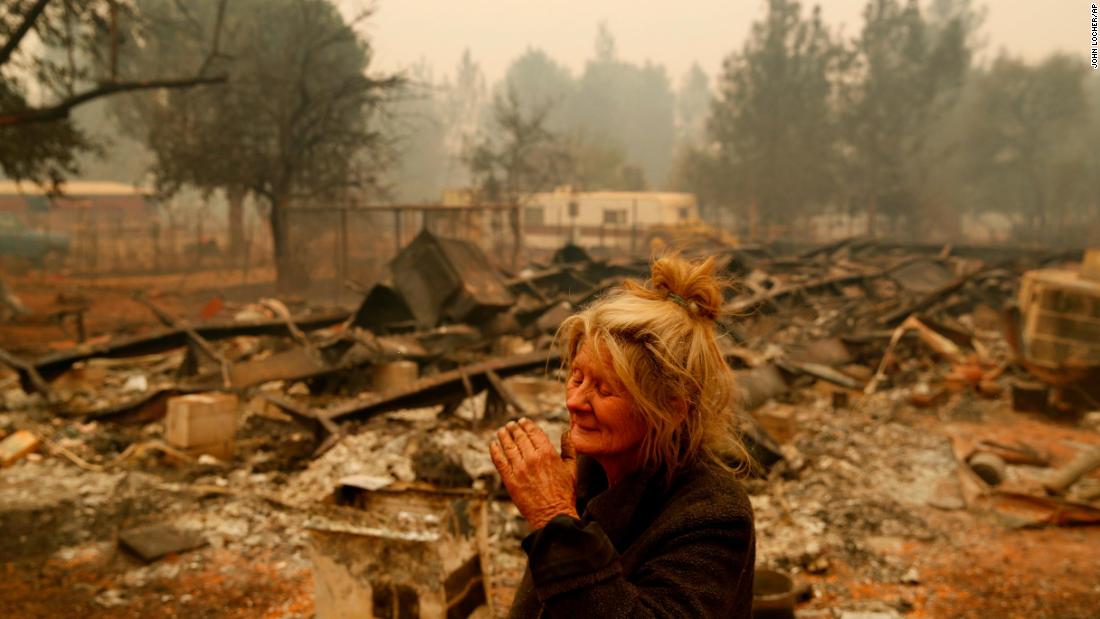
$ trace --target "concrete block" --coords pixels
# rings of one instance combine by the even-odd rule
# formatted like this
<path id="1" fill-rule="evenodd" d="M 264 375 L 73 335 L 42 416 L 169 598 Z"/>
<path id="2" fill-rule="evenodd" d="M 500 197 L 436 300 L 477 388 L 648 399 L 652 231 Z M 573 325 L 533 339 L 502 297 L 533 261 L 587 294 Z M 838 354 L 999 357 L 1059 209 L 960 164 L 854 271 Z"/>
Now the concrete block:
<path id="1" fill-rule="evenodd" d="M 36 450 L 40 444 L 40 440 L 36 435 L 29 431 L 25 430 L 20 430 L 0 441 L 0 466 L 7 467 Z"/>
<path id="2" fill-rule="evenodd" d="M 168 443 L 192 454 L 208 453 L 221 459 L 228 459 L 232 456 L 233 444 L 236 432 L 238 404 L 237 395 L 217 392 L 191 394 L 169 398 L 167 405 L 167 413 L 165 419 L 165 436 Z"/>
<path id="3" fill-rule="evenodd" d="M 488 554 L 486 507 L 482 496 L 455 491 L 392 490 L 388 488 L 372 491 L 345 483 L 338 487 L 334 499 L 339 506 L 320 511 L 309 525 L 317 617 L 406 617 L 423 619 L 466 618 L 491 606 L 485 567 Z"/>
<path id="4" fill-rule="evenodd" d="M 170 554 L 177 554 L 206 545 L 205 539 L 197 532 L 178 529 L 168 524 L 160 523 L 133 528 L 120 532 L 118 540 L 120 546 L 148 563 Z"/>
<path id="5" fill-rule="evenodd" d="M 183 449 L 182 451 L 195 458 L 197 458 L 202 455 L 209 455 L 223 461 L 228 462 L 233 459 L 235 451 L 235 438 L 230 438 L 224 440 L 195 446 Z"/>

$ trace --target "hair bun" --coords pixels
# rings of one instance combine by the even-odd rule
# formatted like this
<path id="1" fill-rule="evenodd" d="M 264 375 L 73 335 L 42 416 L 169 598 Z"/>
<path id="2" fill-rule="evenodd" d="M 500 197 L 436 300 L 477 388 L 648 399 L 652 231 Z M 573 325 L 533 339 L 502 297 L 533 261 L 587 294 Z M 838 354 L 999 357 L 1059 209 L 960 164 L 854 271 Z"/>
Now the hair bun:
<path id="1" fill-rule="evenodd" d="M 693 261 L 677 256 L 664 256 L 654 260 L 651 269 L 650 289 L 688 310 L 691 314 L 714 321 L 720 315 L 723 299 L 722 291 L 723 281 L 715 275 L 716 263 L 714 257 Z"/>

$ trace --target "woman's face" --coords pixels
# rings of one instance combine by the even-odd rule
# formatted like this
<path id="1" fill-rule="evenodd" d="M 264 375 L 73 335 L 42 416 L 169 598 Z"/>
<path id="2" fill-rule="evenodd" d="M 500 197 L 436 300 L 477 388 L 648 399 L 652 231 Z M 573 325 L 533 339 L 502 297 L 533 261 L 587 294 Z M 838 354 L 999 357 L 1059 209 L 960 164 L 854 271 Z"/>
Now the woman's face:
<path id="1" fill-rule="evenodd" d="M 598 356 L 586 341 L 573 359 L 572 372 L 567 384 L 566 405 L 571 417 L 571 438 L 577 452 L 597 459 L 628 456 L 635 457 L 642 442 L 646 429 L 644 420 L 638 412 L 632 397 L 615 377 L 608 353 Z"/>

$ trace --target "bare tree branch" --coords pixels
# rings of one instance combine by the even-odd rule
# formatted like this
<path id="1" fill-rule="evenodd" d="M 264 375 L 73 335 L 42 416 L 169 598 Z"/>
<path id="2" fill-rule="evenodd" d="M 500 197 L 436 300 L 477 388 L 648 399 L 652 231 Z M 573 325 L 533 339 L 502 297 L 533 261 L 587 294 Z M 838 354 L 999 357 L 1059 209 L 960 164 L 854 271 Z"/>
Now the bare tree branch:
<path id="1" fill-rule="evenodd" d="M 18 28 L 14 31 L 9 39 L 0 50 L 0 66 L 3 66 L 10 58 L 25 36 L 31 29 L 36 21 L 44 11 L 50 0 L 39 0 L 27 12 Z"/>
<path id="2" fill-rule="evenodd" d="M 10 113 L 0 113 L 0 127 L 15 126 L 32 123 L 55 121 L 65 118 L 72 109 L 82 104 L 102 97 L 120 93 L 161 88 L 180 89 L 203 85 L 222 83 L 228 78 L 224 75 L 207 78 L 200 78 L 165 80 L 154 80 L 108 83 L 102 84 L 51 106 L 42 108 L 32 108 Z"/>
<path id="3" fill-rule="evenodd" d="M 212 42 L 210 51 L 199 69 L 198 74 L 200 76 L 204 75 L 210 64 L 217 58 L 222 56 L 220 49 L 220 44 L 224 21 L 227 0 L 220 0 L 217 10 Z"/>

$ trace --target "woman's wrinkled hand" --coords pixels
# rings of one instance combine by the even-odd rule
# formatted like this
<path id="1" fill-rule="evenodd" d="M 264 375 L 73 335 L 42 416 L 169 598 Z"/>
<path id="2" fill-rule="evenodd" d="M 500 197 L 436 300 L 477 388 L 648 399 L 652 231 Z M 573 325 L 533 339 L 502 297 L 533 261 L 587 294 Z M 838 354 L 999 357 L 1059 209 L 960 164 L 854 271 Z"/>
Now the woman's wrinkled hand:
<path id="1" fill-rule="evenodd" d="M 515 505 L 533 530 L 540 529 L 557 515 L 567 515 L 576 518 L 576 454 L 570 439 L 570 430 L 563 431 L 560 456 L 541 427 L 525 417 L 518 422 L 510 422 L 496 432 L 498 441 L 490 443 L 490 455 Z"/>

